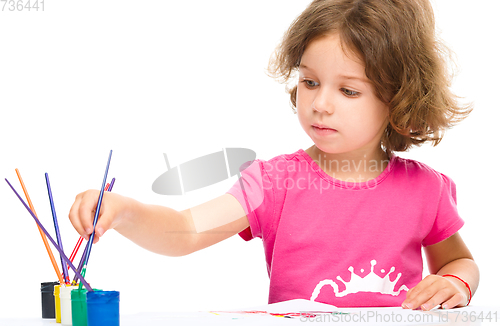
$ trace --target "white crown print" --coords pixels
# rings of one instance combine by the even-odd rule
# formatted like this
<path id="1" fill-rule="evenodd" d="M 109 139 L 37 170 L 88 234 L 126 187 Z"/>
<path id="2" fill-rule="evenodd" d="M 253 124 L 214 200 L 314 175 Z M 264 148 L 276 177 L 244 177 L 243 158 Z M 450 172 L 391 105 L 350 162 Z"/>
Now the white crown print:
<path id="1" fill-rule="evenodd" d="M 397 282 L 401 277 L 401 273 L 399 273 L 394 281 L 390 282 L 389 275 L 396 269 L 392 266 L 390 270 L 383 278 L 374 273 L 374 267 L 377 263 L 376 260 L 371 260 L 371 272 L 363 278 L 354 273 L 354 269 L 351 265 L 348 269 L 351 273 L 351 278 L 349 282 L 344 281 L 339 275 L 336 279 L 345 284 L 346 288 L 343 292 L 339 292 L 338 286 L 333 280 L 327 279 L 319 282 L 316 286 L 311 296 L 310 300 L 313 301 L 318 297 L 323 286 L 330 285 L 333 289 L 336 297 L 342 297 L 351 294 L 361 292 L 371 292 L 385 294 L 389 294 L 395 296 L 399 295 L 402 290 L 408 291 L 407 285 L 402 285 L 396 293 L 394 289 Z M 385 273 L 384 268 L 380 272 Z M 360 272 L 365 272 L 362 268 Z"/>

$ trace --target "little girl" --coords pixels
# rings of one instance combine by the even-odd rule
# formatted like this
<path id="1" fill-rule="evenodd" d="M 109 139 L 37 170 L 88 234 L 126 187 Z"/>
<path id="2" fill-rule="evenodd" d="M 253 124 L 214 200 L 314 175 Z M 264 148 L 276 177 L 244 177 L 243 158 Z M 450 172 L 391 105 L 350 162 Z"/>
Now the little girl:
<path id="1" fill-rule="evenodd" d="M 314 0 L 287 31 L 270 64 L 270 73 L 286 83 L 298 74 L 298 82 L 290 89 L 291 101 L 302 127 L 315 144 L 311 147 L 265 161 L 257 159 L 242 171 L 242 176 L 227 193 L 208 202 L 181 212 L 163 206 L 147 205 L 114 193 L 105 193 L 96 231 L 96 242 L 110 227 L 148 250 L 171 256 L 185 255 L 209 246 L 239 233 L 243 239 L 262 238 L 270 281 L 269 303 L 300 298 L 346 307 L 389 306 L 428 310 L 440 305 L 444 308 L 462 307 L 468 304 L 478 285 L 479 270 L 458 232 L 464 223 L 457 212 L 455 186 L 451 179 L 419 162 L 398 157 L 394 153 L 428 141 L 437 146 L 444 130 L 467 116 L 472 108 L 460 106 L 449 89 L 450 82 L 441 44 L 436 40 L 432 8 L 427 0 Z M 92 232 L 92 213 L 99 195 L 95 189 L 78 194 L 69 215 L 76 230 L 87 239 Z M 422 279 L 422 245 L 425 250 L 430 275 Z"/>

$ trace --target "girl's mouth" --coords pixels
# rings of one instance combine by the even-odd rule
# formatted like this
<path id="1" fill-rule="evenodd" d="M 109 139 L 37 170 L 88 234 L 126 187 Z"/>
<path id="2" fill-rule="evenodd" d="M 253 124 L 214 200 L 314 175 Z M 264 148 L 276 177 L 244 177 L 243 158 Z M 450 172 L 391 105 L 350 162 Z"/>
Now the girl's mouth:
<path id="1" fill-rule="evenodd" d="M 321 136 L 326 136 L 331 135 L 337 133 L 337 130 L 323 126 L 316 125 L 312 125 L 313 129 L 315 133 Z"/>

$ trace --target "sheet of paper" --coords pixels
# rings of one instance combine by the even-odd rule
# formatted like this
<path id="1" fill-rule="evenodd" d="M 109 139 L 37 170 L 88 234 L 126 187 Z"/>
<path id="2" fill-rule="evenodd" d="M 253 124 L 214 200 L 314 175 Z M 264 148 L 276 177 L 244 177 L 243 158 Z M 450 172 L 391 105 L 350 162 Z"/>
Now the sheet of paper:
<path id="1" fill-rule="evenodd" d="M 270 313 L 285 313 L 289 312 L 310 311 L 321 311 L 328 312 L 339 311 L 339 308 L 336 308 L 335 306 L 303 299 L 296 299 L 262 306 L 255 307 L 248 310 L 262 310 L 266 311 Z"/>

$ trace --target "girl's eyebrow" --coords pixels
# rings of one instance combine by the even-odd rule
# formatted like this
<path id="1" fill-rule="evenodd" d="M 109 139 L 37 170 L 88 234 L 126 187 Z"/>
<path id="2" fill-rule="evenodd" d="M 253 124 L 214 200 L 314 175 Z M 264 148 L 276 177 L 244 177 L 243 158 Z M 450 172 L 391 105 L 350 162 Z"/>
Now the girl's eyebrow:
<path id="1" fill-rule="evenodd" d="M 361 81 L 361 82 L 370 83 L 370 82 L 367 78 L 363 77 L 356 76 L 352 75 L 341 75 L 338 77 L 346 79 L 353 79 Z"/>
<path id="2" fill-rule="evenodd" d="M 339 75 L 338 77 L 345 79 L 349 79 L 358 80 L 365 83 L 370 83 L 370 82 L 367 78 L 354 75 Z M 299 67 L 300 68 L 309 70 L 314 71 L 314 69 L 310 68 L 307 66 L 303 64 L 300 64 Z"/>

